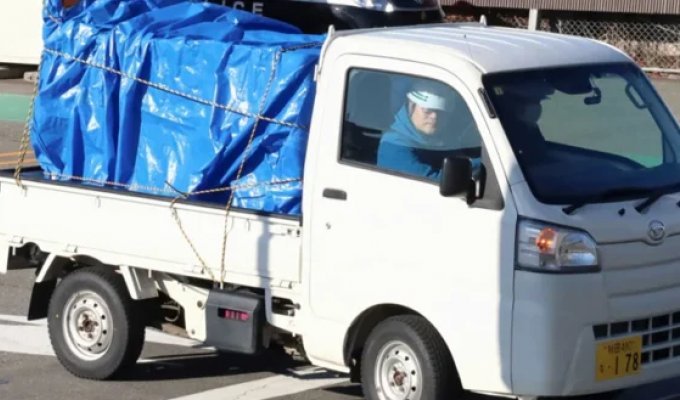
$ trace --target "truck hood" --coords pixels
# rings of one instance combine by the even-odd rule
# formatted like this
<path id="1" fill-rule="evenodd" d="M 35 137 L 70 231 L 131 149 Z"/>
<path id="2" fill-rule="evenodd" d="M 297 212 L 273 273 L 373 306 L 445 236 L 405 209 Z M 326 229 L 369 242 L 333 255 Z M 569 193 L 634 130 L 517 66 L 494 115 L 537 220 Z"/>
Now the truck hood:
<path id="1" fill-rule="evenodd" d="M 587 231 L 597 243 L 599 261 L 602 268 L 606 296 L 623 301 L 627 296 L 664 291 L 670 296 L 677 296 L 677 290 L 680 286 L 680 197 L 680 192 L 663 196 L 643 213 L 639 213 L 634 207 L 645 199 L 616 202 L 587 204 L 569 216 L 562 211 L 563 205 L 546 205 L 535 200 L 525 182 L 512 186 L 512 190 L 519 214 L 524 217 Z M 676 309 L 680 310 L 680 303 Z"/>
<path id="2" fill-rule="evenodd" d="M 619 243 L 636 243 L 654 249 L 658 252 L 676 239 L 680 239 L 680 192 L 669 194 L 662 197 L 641 214 L 634 208 L 643 201 L 643 197 L 632 200 L 603 203 L 589 203 L 568 215 L 562 209 L 567 205 L 550 205 L 538 202 L 532 194 L 526 182 L 520 182 L 512 186 L 512 192 L 520 216 L 583 230 L 588 232 L 599 245 L 611 245 Z M 676 252 L 680 258 L 680 251 Z"/>

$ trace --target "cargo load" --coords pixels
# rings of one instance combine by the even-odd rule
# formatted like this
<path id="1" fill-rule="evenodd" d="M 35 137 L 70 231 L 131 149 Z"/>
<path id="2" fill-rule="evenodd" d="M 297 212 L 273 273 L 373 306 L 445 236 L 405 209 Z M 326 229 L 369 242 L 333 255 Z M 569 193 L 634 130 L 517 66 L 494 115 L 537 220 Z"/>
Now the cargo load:
<path id="1" fill-rule="evenodd" d="M 283 214 L 300 214 L 304 158 L 315 90 L 313 75 L 324 36 L 302 34 L 296 27 L 257 15 L 217 5 L 176 0 L 83 0 L 68 8 L 63 8 L 61 0 L 48 0 L 44 10 L 44 50 L 41 64 L 39 85 L 31 131 L 31 143 L 42 170 L 50 179 L 79 182 L 151 194 L 226 204 L 233 194 L 232 206 Z"/>

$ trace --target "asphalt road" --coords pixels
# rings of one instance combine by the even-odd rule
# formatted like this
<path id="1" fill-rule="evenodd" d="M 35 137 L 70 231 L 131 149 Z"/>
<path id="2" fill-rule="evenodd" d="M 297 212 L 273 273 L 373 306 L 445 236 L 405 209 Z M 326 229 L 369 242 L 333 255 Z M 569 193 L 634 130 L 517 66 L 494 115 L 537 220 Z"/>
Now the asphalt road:
<path id="1" fill-rule="evenodd" d="M 347 382 L 346 378 L 296 362 L 277 354 L 268 354 L 258 357 L 220 355 L 189 342 L 156 332 L 149 332 L 141 362 L 124 376 L 109 382 L 95 382 L 78 379 L 68 374 L 59 364 L 51 351 L 44 321 L 28 322 L 20 316 L 25 314 L 34 272 L 28 269 L 18 269 L 0 277 L 0 400 L 29 399 L 71 399 L 75 398 L 108 400 L 131 399 L 147 400 L 156 399 L 173 399 L 196 400 L 220 399 L 261 400 L 265 399 L 294 400 L 346 400 L 363 398 L 360 387 Z M 23 125 L 15 111 L 9 111 L 10 106 L 16 105 L 16 95 L 29 95 L 32 91 L 31 86 L 21 81 L 0 81 L 0 168 L 13 167 L 16 163 Z M 583 397 L 578 400 L 667 400 L 680 399 L 680 380 L 671 380 L 618 393 Z M 680 117 L 680 81 L 654 81 L 676 115 Z M 492 400 L 487 396 L 469 394 L 465 400 Z M 28 164 L 35 163 L 29 153 Z"/>

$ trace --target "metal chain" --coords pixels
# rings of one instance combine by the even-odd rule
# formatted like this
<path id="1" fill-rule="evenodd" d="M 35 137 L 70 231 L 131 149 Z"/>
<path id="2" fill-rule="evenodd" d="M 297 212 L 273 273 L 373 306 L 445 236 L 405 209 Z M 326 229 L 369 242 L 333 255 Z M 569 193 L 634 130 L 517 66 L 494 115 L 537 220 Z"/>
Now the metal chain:
<path id="1" fill-rule="evenodd" d="M 301 179 L 287 179 L 289 180 L 273 181 L 256 184 L 244 185 L 205 190 L 186 194 L 187 193 L 180 193 L 180 196 L 174 198 L 170 205 L 173 217 L 184 238 L 189 245 L 192 251 L 201 264 L 202 271 L 206 271 L 209 275 L 212 281 L 216 282 L 214 275 L 202 256 L 201 256 L 193 242 L 184 228 L 180 217 L 175 206 L 180 199 L 186 199 L 191 196 L 201 194 L 206 194 L 226 191 L 231 190 L 245 189 L 265 185 L 270 186 L 297 182 L 301 182 Z M 220 281 L 221 287 L 223 288 L 224 281 Z M 225 216 L 225 218 L 228 218 L 228 210 Z M 225 276 L 221 269 L 221 276 Z M 229 223 L 226 221 L 225 226 Z"/>
<path id="2" fill-rule="evenodd" d="M 226 256 L 228 233 L 228 218 L 231 208 L 235 191 L 231 190 L 229 196 L 225 210 L 224 230 L 220 266 L 220 289 L 224 289 L 224 284 L 226 265 L 225 261 Z M 258 111 L 261 115 L 264 111 L 271 87 L 277 71 L 280 58 L 284 50 L 279 50 L 272 61 L 270 76 L 266 86 L 265 91 L 261 99 Z M 247 145 L 237 172 L 235 180 L 238 181 L 241 177 L 245 164 L 249 152 L 259 124 L 259 120 L 256 120 L 252 128 Z"/>
<path id="3" fill-rule="evenodd" d="M 19 157 L 13 176 L 18 187 L 25 189 L 21 179 L 21 174 L 30 143 L 30 136 L 32 128 L 32 124 L 35 111 L 35 104 L 38 92 L 40 79 L 40 73 L 45 54 L 45 48 L 43 47 L 40 57 L 36 73 L 36 77 L 33 88 L 32 99 L 29 105 L 29 111 L 25 121 L 24 128 L 20 141 Z M 42 7 L 43 10 L 54 23 L 61 24 L 62 20 L 54 16 L 53 16 L 47 6 L 47 0 L 43 0 Z"/>
<path id="4" fill-rule="evenodd" d="M 261 115 L 243 111 L 237 109 L 211 100 L 207 100 L 194 95 L 179 91 L 162 84 L 158 84 L 147 80 L 136 77 L 108 66 L 83 59 L 53 49 L 45 48 L 46 52 L 60 57 L 112 73 L 139 83 L 192 101 L 236 114 L 255 119 L 255 121 L 262 120 L 288 127 L 307 130 L 307 127 L 300 125 L 278 120 Z"/>
<path id="5" fill-rule="evenodd" d="M 47 15 L 49 19 L 53 22 L 57 24 L 61 24 L 62 23 L 62 19 L 53 15 L 50 11 L 50 10 L 47 6 L 47 0 L 44 0 L 43 3 L 43 10 Z"/>
<path id="6" fill-rule="evenodd" d="M 54 173 L 51 173 L 46 176 L 52 179 L 57 179 L 65 181 L 79 181 L 85 183 L 95 184 L 105 186 L 110 186 L 122 188 L 133 191 L 141 190 L 147 192 L 158 194 L 162 193 L 167 195 L 176 194 L 175 190 L 159 188 L 154 186 L 131 184 L 125 184 L 113 181 L 95 179 L 78 176 Z"/>
<path id="7" fill-rule="evenodd" d="M 40 71 L 44 55 L 44 51 L 42 51 L 36 74 L 33 90 L 32 99 L 29 105 L 29 111 L 25 122 L 23 131 L 20 142 L 19 156 L 13 176 L 17 185 L 24 190 L 24 186 L 21 179 L 21 175 L 26 156 L 27 155 L 30 142 L 30 135 L 31 133 L 35 107 L 35 103 L 37 98 L 40 76 Z"/>
<path id="8" fill-rule="evenodd" d="M 280 59 L 281 53 L 320 46 L 320 43 L 311 43 L 295 47 L 280 49 L 276 54 L 272 62 L 272 70 L 263 96 L 259 106 L 258 114 L 240 111 L 232 107 L 175 90 L 165 85 L 159 84 L 133 76 L 105 65 L 82 59 L 53 49 L 43 48 L 38 69 L 38 78 L 35 83 L 33 97 L 21 142 L 19 161 L 14 176 L 19 186 L 23 187 L 21 180 L 21 171 L 30 140 L 30 134 L 39 84 L 40 67 L 47 53 L 112 73 L 137 82 L 193 101 L 254 119 L 255 121 L 235 179 L 237 181 L 241 178 L 247 157 L 255 137 L 260 120 L 302 130 L 308 129 L 304 126 L 274 119 L 262 115 L 274 80 Z M 265 185 L 273 185 L 300 182 L 302 179 L 294 179 L 216 188 L 187 193 L 183 193 L 166 183 L 172 190 L 142 185 L 135 185 L 68 175 L 52 174 L 50 176 L 70 180 L 75 180 L 90 183 L 95 183 L 125 188 L 129 190 L 140 189 L 155 193 L 180 193 L 180 196 L 174 198 L 170 204 L 172 215 L 182 235 L 201 264 L 202 271 L 207 273 L 213 282 L 216 282 L 214 274 L 198 251 L 185 229 L 176 207 L 177 202 L 181 199 L 196 195 L 230 191 L 230 195 L 225 207 L 225 218 L 220 267 L 220 288 L 224 287 L 229 214 L 231 210 L 235 191 Z M 50 19 L 57 24 L 62 22 L 47 11 L 45 2 L 42 3 Z"/>
<path id="9" fill-rule="evenodd" d="M 167 195 L 173 194 L 174 195 L 181 194 L 180 198 L 184 197 L 186 198 L 206 194 L 211 194 L 233 190 L 249 189 L 261 186 L 271 186 L 285 184 L 295 182 L 301 182 L 301 179 L 297 178 L 273 181 L 222 187 L 184 193 L 176 189 L 166 182 L 170 189 L 163 189 L 153 186 L 133 184 L 125 184 L 112 181 L 94 179 L 77 176 L 52 173 L 47 176 L 53 178 L 57 178 L 61 180 L 73 180 L 87 183 L 112 186 L 126 189 L 132 191 L 142 190 L 147 192 L 158 193 L 163 193 Z"/>
<path id="10" fill-rule="evenodd" d="M 173 219 L 176 223 L 182 235 L 201 264 L 201 268 L 203 272 L 207 273 L 212 281 L 216 282 L 214 274 L 198 251 L 196 247 L 186 231 L 183 225 L 176 206 L 179 200 L 195 196 L 206 194 L 211 194 L 228 191 L 232 191 L 243 189 L 249 189 L 261 186 L 272 186 L 298 182 L 303 180 L 296 178 L 282 180 L 247 184 L 223 187 L 183 193 L 176 189 L 166 182 L 173 190 L 162 190 L 165 193 L 181 194 L 171 201 L 170 206 Z M 114 186 L 131 190 L 142 189 L 148 191 L 162 191 L 158 188 L 142 185 L 132 185 L 109 181 L 92 179 L 69 175 L 51 174 L 52 177 L 56 177 L 67 180 L 74 180 L 89 183 Z"/>
<path id="11" fill-rule="evenodd" d="M 170 205 L 172 216 L 185 240 L 189 245 L 192 251 L 201 264 L 201 272 L 207 272 L 212 282 L 216 281 L 214 274 L 198 251 L 187 233 L 184 228 L 180 217 L 178 212 L 175 206 L 177 201 L 182 197 L 178 197 L 172 200 Z"/>

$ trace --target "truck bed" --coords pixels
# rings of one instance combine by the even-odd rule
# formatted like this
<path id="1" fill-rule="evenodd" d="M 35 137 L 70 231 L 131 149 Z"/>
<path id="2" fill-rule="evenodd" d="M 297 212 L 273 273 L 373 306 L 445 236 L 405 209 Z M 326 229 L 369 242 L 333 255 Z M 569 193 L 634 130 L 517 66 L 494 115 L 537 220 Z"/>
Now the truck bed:
<path id="1" fill-rule="evenodd" d="M 223 205 L 184 201 L 177 202 L 174 206 L 186 236 L 182 232 L 171 208 L 172 199 L 85 184 L 45 180 L 39 169 L 27 170 L 22 176 L 23 189 L 17 185 L 12 175 L 14 170 L 0 171 L 0 236 L 12 247 L 19 247 L 27 243 L 35 243 L 43 251 L 67 257 L 88 256 L 106 264 L 131 266 L 206 279 L 219 279 L 221 266 L 222 241 L 224 236 L 225 212 Z M 225 281 L 247 286 L 292 288 L 300 279 L 301 239 L 301 219 L 289 216 L 275 215 L 240 209 L 233 209 L 229 212 L 225 268 Z"/>

